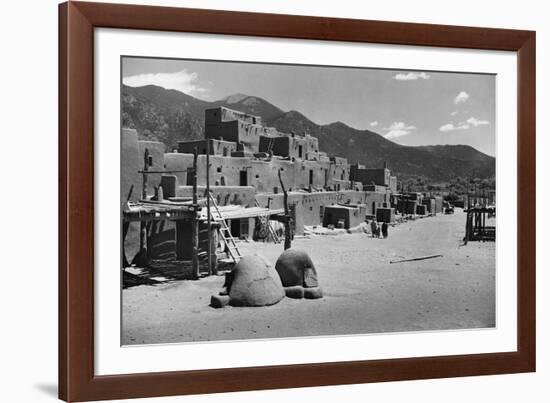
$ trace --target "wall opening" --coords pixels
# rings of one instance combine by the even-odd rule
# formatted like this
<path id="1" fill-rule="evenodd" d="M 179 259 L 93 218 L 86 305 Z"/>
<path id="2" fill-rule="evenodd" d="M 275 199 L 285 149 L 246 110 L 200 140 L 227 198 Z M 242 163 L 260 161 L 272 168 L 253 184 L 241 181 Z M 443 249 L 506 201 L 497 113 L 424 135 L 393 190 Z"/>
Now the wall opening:
<path id="1" fill-rule="evenodd" d="M 230 223 L 230 227 L 231 235 L 236 238 L 239 238 L 241 233 L 240 230 L 241 230 L 240 221 L 239 219 L 232 219 Z"/>
<path id="2" fill-rule="evenodd" d="M 303 147 L 304 146 L 300 145 L 298 147 L 298 156 L 301 160 L 303 157 L 302 158 L 303 151 Z"/>
<path id="3" fill-rule="evenodd" d="M 248 177 L 247 172 L 246 170 L 241 170 L 240 173 L 240 182 L 239 180 L 240 186 L 248 186 L 248 180 L 247 182 Z"/>
<path id="4" fill-rule="evenodd" d="M 313 170 L 310 169 L 309 172 L 309 186 L 312 186 L 313 184 Z"/>

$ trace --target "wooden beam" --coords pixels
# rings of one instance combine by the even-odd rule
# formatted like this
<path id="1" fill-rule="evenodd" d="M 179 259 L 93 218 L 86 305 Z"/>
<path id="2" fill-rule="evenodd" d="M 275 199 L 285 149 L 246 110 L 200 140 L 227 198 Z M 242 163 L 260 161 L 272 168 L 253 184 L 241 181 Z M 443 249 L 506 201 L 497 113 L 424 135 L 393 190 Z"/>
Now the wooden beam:
<path id="1" fill-rule="evenodd" d="M 206 190 L 207 212 L 207 220 L 208 242 L 207 250 L 208 256 L 208 275 L 211 275 L 213 272 L 212 264 L 211 247 L 211 222 L 210 199 L 211 198 L 210 191 L 210 183 L 209 179 L 210 169 L 210 149 L 211 143 L 210 139 L 207 139 L 207 143 L 206 160 Z"/>
<path id="2" fill-rule="evenodd" d="M 199 273 L 198 246 L 198 212 L 195 211 L 195 213 L 192 218 L 192 257 L 193 277 L 198 280 L 199 277 Z M 196 206 L 197 204 L 197 166 L 198 152 L 197 147 L 195 147 L 193 157 L 192 183 L 193 193 L 193 205 Z"/>

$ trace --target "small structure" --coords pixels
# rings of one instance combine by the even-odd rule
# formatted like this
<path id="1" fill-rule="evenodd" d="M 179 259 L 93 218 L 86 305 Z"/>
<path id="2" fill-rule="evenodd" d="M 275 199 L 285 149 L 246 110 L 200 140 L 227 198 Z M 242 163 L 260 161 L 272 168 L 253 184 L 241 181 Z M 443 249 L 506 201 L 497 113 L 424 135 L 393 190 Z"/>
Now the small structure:
<path id="1" fill-rule="evenodd" d="M 435 215 L 437 214 L 436 207 L 436 202 L 435 198 L 425 198 L 422 200 L 422 204 L 426 207 L 426 213 L 431 215 Z"/>
<path id="2" fill-rule="evenodd" d="M 411 200 L 403 197 L 398 200 L 398 202 L 397 206 L 399 212 L 402 214 L 407 215 L 412 215 L 416 214 L 417 202 L 416 200 Z"/>
<path id="3" fill-rule="evenodd" d="M 333 205 L 325 207 L 323 218 L 323 226 L 327 227 L 332 224 L 335 227 L 348 229 L 359 225 L 364 221 L 366 206 L 361 204 L 355 205 Z"/>
<path id="4" fill-rule="evenodd" d="M 380 222 L 391 223 L 395 221 L 395 210 L 394 208 L 384 207 L 380 207 L 376 209 L 376 221 Z"/>
<path id="5" fill-rule="evenodd" d="M 494 213 L 494 207 L 480 206 L 474 206 L 466 210 L 467 215 L 466 218 L 466 228 L 464 240 L 465 244 L 469 241 L 495 241 L 496 237 L 496 227 L 494 226 L 487 225 L 487 218 L 492 216 Z"/>
<path id="6" fill-rule="evenodd" d="M 281 280 L 285 290 L 286 296 L 292 298 L 303 298 L 314 299 L 322 297 L 322 291 L 319 285 L 317 273 L 312 260 L 306 252 L 298 249 L 291 248 L 284 251 L 279 257 L 276 263 L 275 268 Z"/>
<path id="7" fill-rule="evenodd" d="M 424 204 L 417 204 L 416 209 L 416 214 L 419 215 L 426 215 L 427 213 L 427 206 Z"/>

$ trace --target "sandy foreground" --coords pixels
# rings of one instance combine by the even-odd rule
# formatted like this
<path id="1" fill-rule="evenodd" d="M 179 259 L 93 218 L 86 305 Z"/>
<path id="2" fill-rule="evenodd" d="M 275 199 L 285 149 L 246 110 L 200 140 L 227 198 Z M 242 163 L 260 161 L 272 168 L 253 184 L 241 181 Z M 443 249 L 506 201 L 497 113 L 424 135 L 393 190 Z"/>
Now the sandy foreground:
<path id="1" fill-rule="evenodd" d="M 285 298 L 274 306 L 254 308 L 233 308 L 214 309 L 209 306 L 210 296 L 219 292 L 224 282 L 224 276 L 212 276 L 196 281 L 176 281 L 155 286 L 145 285 L 123 289 L 122 324 L 122 344 L 145 344 L 219 340 L 307 336 L 495 327 L 495 243 L 470 242 L 467 246 L 459 246 L 464 233 L 465 214 L 457 208 L 455 215 L 440 215 L 401 224 L 391 228 L 387 239 L 375 239 L 366 234 L 320 235 L 294 240 L 293 247 L 307 251 L 314 261 L 325 297 L 317 300 L 296 300 Z M 260 254 L 274 264 L 283 249 L 282 244 L 249 242 L 238 244 L 243 254 Z M 411 258 L 442 253 L 441 258 L 412 262 L 390 264 L 391 260 Z"/>

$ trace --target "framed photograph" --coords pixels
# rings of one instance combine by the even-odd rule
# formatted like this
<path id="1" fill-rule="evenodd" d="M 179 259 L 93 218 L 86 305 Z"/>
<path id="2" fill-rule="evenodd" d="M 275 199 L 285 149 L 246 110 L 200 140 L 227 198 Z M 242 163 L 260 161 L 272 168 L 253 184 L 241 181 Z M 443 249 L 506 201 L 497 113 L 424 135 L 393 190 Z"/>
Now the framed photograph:
<path id="1" fill-rule="evenodd" d="M 526 31 L 98 3 L 68 2 L 59 7 L 59 398 L 69 402 L 511 373 L 535 371 L 535 32 Z"/>

